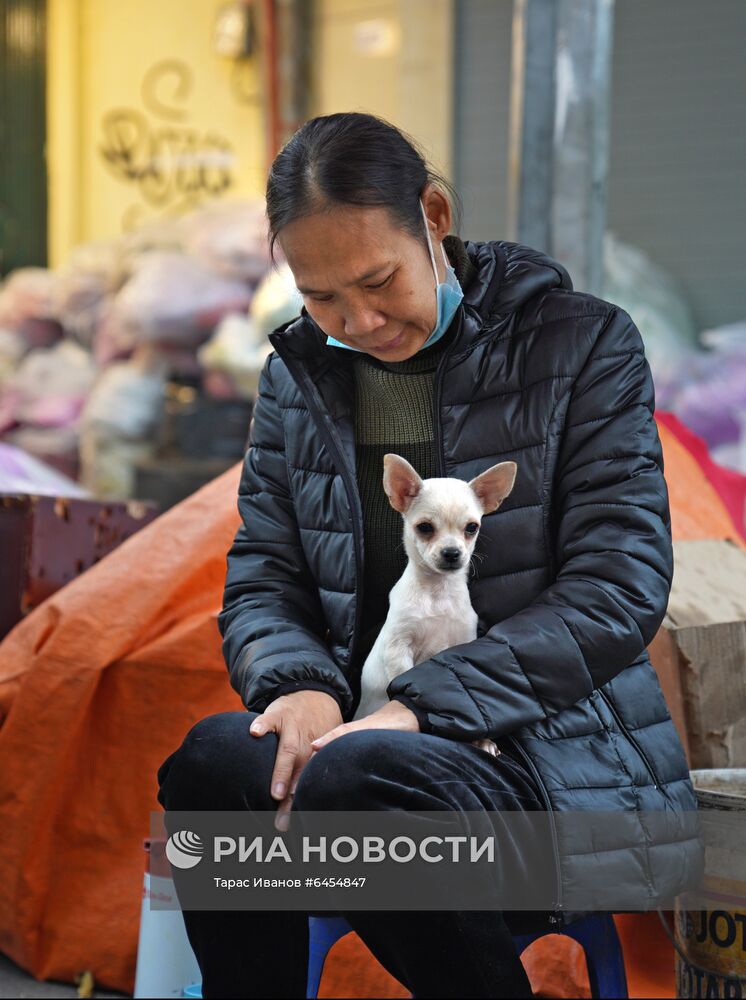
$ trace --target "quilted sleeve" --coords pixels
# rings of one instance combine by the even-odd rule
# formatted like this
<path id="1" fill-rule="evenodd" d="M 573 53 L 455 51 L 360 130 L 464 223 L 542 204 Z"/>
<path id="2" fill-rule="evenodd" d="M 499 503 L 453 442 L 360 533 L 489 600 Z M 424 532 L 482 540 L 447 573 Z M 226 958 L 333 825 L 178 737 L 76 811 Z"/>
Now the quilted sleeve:
<path id="1" fill-rule="evenodd" d="M 337 699 L 343 715 L 351 708 L 353 699 L 347 680 L 323 641 L 325 621 L 318 594 L 301 545 L 293 500 L 289 490 L 281 415 L 271 382 L 271 354 L 262 369 L 249 432 L 249 444 L 239 485 L 238 504 L 242 522 L 227 557 L 227 572 L 222 609 L 217 621 L 223 640 L 223 650 L 232 685 L 250 711 L 262 712 L 277 696 L 303 689 L 323 690 Z"/>
<path id="2" fill-rule="evenodd" d="M 526 608 L 490 628 L 482 638 L 449 649 L 413 667 L 390 683 L 387 694 L 416 711 L 423 730 L 456 739 L 496 738 L 562 710 L 605 683 L 638 658 L 656 633 L 665 613 L 673 571 L 668 500 L 659 439 L 653 417 L 654 391 L 639 332 L 625 312 L 614 307 L 598 332 L 587 359 L 571 388 L 555 480 L 551 512 L 556 542 L 554 583 Z"/>

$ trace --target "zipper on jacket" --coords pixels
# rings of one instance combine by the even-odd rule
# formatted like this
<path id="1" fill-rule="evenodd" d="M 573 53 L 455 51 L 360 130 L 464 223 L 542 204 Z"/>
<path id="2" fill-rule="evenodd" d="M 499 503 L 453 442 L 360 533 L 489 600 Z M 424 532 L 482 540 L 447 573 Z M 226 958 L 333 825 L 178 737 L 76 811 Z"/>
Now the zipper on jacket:
<path id="1" fill-rule="evenodd" d="M 445 366 L 454 346 L 455 341 L 460 331 L 463 320 L 463 308 L 460 308 L 458 322 L 459 326 L 440 359 L 435 375 L 432 398 L 434 445 L 436 460 L 438 467 L 438 474 L 440 478 L 446 478 L 445 460 L 443 448 L 442 433 L 440 414 L 441 391 Z"/>
<path id="2" fill-rule="evenodd" d="M 665 792 L 657 775 L 649 759 L 636 739 L 622 720 L 618 712 L 609 697 L 605 694 L 601 688 L 597 688 L 596 690 L 607 706 L 622 733 L 637 752 L 650 776 L 656 790 Z"/>
<path id="3" fill-rule="evenodd" d="M 305 385 L 310 412 L 314 410 L 321 419 L 318 425 L 327 447 L 340 470 L 348 494 L 353 526 L 353 539 L 356 569 L 356 600 L 353 632 L 349 648 L 348 667 L 352 665 L 357 648 L 362 621 L 363 592 L 362 545 L 363 530 L 359 496 L 354 477 L 350 474 L 344 451 L 331 417 L 326 408 L 315 385 L 304 368 L 298 365 L 288 354 L 277 349 L 277 343 L 273 341 L 275 349 L 286 365 L 299 386 Z"/>
<path id="4" fill-rule="evenodd" d="M 559 847 L 556 828 L 550 801 L 546 787 L 529 755 L 514 737 L 507 737 L 524 762 L 539 788 L 546 807 L 549 819 L 556 874 L 556 900 L 554 913 L 549 914 L 549 923 L 561 928 L 565 922 L 561 912 L 562 906 L 562 888 Z M 453 349 L 454 344 L 453 339 L 441 358 L 436 371 L 433 390 L 433 428 L 436 457 L 440 478 L 446 477 L 446 472 L 440 416 L 441 391 L 445 366 Z M 463 309 L 459 315 L 459 324 L 463 323 Z"/>
<path id="5" fill-rule="evenodd" d="M 546 787 L 534 763 L 526 751 L 515 737 L 509 735 L 507 738 L 518 753 L 537 784 L 539 788 L 546 807 L 549 819 L 556 873 L 556 899 L 554 913 L 549 915 L 549 922 L 560 927 L 565 923 L 561 912 L 563 896 L 560 861 L 560 854 L 554 814 Z"/>

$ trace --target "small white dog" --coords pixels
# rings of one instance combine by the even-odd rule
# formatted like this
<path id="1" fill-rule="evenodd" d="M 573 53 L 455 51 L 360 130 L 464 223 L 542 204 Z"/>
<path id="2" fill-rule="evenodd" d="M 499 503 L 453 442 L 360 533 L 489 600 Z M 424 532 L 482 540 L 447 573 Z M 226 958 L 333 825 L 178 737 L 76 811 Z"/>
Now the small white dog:
<path id="1" fill-rule="evenodd" d="M 513 488 L 517 467 L 514 462 L 503 462 L 491 467 L 469 482 L 453 478 L 433 478 L 422 480 L 411 464 L 397 454 L 384 455 L 383 487 L 393 508 L 403 515 L 403 537 L 408 563 L 402 575 L 390 592 L 387 618 L 362 668 L 360 703 L 354 718 L 359 719 L 369 715 L 387 703 L 386 689 L 393 678 L 447 648 L 476 639 L 478 617 L 471 604 L 468 588 L 468 567 L 483 515 L 497 509 Z M 496 756 L 499 752 L 492 739 L 474 741 L 476 746 Z"/>

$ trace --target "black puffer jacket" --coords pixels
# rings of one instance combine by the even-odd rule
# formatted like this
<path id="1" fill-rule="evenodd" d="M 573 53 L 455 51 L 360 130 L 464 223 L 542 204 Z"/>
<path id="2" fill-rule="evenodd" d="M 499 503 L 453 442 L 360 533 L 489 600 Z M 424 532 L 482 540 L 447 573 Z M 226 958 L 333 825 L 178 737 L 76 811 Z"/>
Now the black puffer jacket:
<path id="1" fill-rule="evenodd" d="M 639 333 L 626 313 L 603 300 L 574 291 L 565 269 L 549 258 L 516 243 L 466 243 L 477 273 L 466 292 L 457 330 L 440 363 L 434 383 L 434 427 L 441 474 L 468 480 L 500 460 L 518 462 L 517 486 L 498 512 L 483 519 L 470 593 L 481 624 L 479 638 L 422 662 L 390 683 L 388 694 L 416 707 L 428 733 L 467 742 L 490 735 L 518 754 L 539 782 L 551 811 L 625 810 L 613 837 L 558 836 L 558 910 L 592 860 L 597 880 L 631 885 L 630 908 L 659 903 L 698 878 L 702 854 L 692 819 L 695 802 L 682 749 L 645 650 L 665 615 L 672 571 L 668 499 L 653 411 L 653 386 Z M 243 522 L 229 555 L 224 605 L 219 621 L 232 683 L 250 710 L 261 711 L 279 694 L 305 688 L 327 690 L 339 699 L 345 721 L 352 718 L 359 694 L 359 648 L 364 554 L 361 504 L 356 486 L 352 372 L 347 351 L 327 346 L 322 331 L 305 315 L 269 336 L 274 348 L 261 377 L 238 500 Z M 658 811 L 671 819 L 662 838 L 649 829 L 645 812 Z"/>

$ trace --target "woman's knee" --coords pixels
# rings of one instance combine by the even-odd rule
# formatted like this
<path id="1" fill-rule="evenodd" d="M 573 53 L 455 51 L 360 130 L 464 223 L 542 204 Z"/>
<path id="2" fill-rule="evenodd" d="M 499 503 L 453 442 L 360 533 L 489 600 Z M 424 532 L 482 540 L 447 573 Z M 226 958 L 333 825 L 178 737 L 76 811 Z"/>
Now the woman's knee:
<path id="1" fill-rule="evenodd" d="M 352 731 L 339 737 L 313 755 L 301 773 L 294 800 L 294 808 L 308 810 L 362 810 L 379 808 L 385 789 L 395 791 L 397 784 L 397 759 L 399 755 L 390 731 L 372 730 Z"/>
<path id="2" fill-rule="evenodd" d="M 271 733 L 259 738 L 249 734 L 249 726 L 257 714 L 246 712 L 225 712 L 209 716 L 196 723 L 185 736 L 181 746 L 164 761 L 158 771 L 159 792 L 158 801 L 166 810 L 213 809 L 272 809 L 269 785 L 276 749 L 276 737 Z"/>

